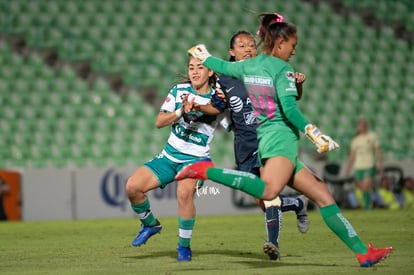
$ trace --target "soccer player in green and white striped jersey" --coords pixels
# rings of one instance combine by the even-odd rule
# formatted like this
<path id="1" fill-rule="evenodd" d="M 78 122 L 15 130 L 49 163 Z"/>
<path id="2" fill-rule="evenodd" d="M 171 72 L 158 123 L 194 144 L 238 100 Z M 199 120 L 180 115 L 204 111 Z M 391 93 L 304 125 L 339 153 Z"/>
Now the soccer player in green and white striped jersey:
<path id="1" fill-rule="evenodd" d="M 188 165 L 209 157 L 210 151 L 209 145 L 212 139 L 215 128 L 220 123 L 225 126 L 225 116 L 207 115 L 200 112 L 194 112 L 184 113 L 183 102 L 188 99 L 201 104 L 208 103 L 216 88 L 216 74 L 204 66 L 195 58 L 190 58 L 188 64 L 188 80 L 173 87 L 170 91 L 162 105 L 156 120 L 156 128 L 171 126 L 171 132 L 166 145 L 160 153 L 135 171 L 126 183 L 126 191 L 133 210 L 138 216 L 143 227 L 131 244 L 135 247 L 146 243 L 148 239 L 162 229 L 161 225 L 152 212 L 150 207 L 150 203 L 145 193 L 153 189 L 162 188 L 173 181 L 178 171 Z M 194 179 L 184 179 L 178 181 L 177 189 L 179 237 L 177 261 L 190 261 L 192 257 L 190 242 L 195 221 L 195 206 L 193 200 L 198 181 Z"/>

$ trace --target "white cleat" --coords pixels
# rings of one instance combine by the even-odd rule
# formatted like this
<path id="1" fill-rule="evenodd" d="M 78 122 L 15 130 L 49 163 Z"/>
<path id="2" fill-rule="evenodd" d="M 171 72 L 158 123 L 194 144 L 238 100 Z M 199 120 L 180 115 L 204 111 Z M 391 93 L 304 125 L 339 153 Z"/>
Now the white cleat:
<path id="1" fill-rule="evenodd" d="M 307 232 L 309 228 L 310 222 L 309 218 L 307 214 L 307 207 L 309 199 L 306 196 L 302 195 L 296 198 L 302 201 L 304 206 L 302 210 L 297 213 L 297 225 L 298 229 L 301 233 L 305 233 Z"/>

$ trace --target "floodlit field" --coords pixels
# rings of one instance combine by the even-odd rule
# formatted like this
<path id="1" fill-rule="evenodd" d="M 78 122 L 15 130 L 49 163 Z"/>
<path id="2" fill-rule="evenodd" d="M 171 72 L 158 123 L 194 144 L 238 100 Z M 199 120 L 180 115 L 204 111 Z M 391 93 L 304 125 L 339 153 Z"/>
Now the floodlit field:
<path id="1" fill-rule="evenodd" d="M 362 239 L 366 242 L 372 241 L 376 246 L 393 246 L 395 250 L 391 257 L 374 267 L 365 269 L 359 267 L 353 253 L 334 236 L 325 225 L 317 211 L 310 212 L 311 227 L 307 234 L 300 234 L 296 227 L 295 215 L 291 213 L 284 214 L 282 234 L 280 241 L 282 260 L 276 262 L 270 261 L 262 251 L 265 235 L 263 214 L 240 216 L 206 216 L 197 218 L 192 244 L 193 262 L 176 262 L 177 226 L 177 218 L 159 218 L 164 227 L 162 233 L 153 237 L 146 245 L 136 248 L 129 246 L 140 226 L 134 219 L 40 222 L 0 223 L 0 274 L 228 274 L 374 274 L 414 274 L 414 212 L 407 210 L 401 211 L 373 210 L 371 211 L 345 211 L 344 214 L 352 223 Z"/>

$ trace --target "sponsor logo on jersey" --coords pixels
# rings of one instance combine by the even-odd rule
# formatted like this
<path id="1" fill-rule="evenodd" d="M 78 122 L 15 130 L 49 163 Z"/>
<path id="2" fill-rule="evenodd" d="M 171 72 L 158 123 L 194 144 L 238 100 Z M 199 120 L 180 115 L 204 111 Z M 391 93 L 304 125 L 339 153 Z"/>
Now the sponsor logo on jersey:
<path id="1" fill-rule="evenodd" d="M 256 117 L 253 111 L 249 112 L 243 114 L 245 121 L 246 125 L 252 125 L 257 123 L 256 118 Z"/>
<path id="2" fill-rule="evenodd" d="M 240 97 L 235 96 L 231 96 L 233 97 L 230 97 L 229 103 L 232 110 L 233 111 L 237 113 L 241 111 L 243 107 L 243 103 Z"/>
<path id="3" fill-rule="evenodd" d="M 226 89 L 226 93 L 229 93 L 233 88 L 234 90 L 234 86 L 228 89 Z"/>
<path id="4" fill-rule="evenodd" d="M 267 77 L 255 76 L 245 76 L 243 80 L 244 80 L 245 84 L 255 85 L 266 86 L 273 86 L 273 82 L 271 78 Z"/>
<path id="5" fill-rule="evenodd" d="M 290 81 L 295 81 L 295 73 L 289 71 L 287 72 L 286 73 L 286 78 Z"/>

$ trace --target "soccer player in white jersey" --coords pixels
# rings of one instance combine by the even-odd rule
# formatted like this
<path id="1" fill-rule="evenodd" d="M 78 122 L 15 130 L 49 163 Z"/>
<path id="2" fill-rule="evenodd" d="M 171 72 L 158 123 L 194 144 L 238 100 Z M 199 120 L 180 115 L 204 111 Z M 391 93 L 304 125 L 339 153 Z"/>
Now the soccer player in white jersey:
<path id="1" fill-rule="evenodd" d="M 185 113 L 183 109 L 183 100 L 188 97 L 201 104 L 207 104 L 216 88 L 216 74 L 204 66 L 196 58 L 190 58 L 188 64 L 188 80 L 174 86 L 170 91 L 161 107 L 155 123 L 157 128 L 171 126 L 171 132 L 166 145 L 160 153 L 135 171 L 126 183 L 126 192 L 133 210 L 141 220 L 142 228 L 132 243 L 133 246 L 139 246 L 145 243 L 152 236 L 160 232 L 162 228 L 161 224 L 154 216 L 151 210 L 149 200 L 145 193 L 156 188 L 163 188 L 168 184 L 174 181 L 176 174 L 184 167 L 201 159 L 209 158 L 210 150 L 209 145 L 213 137 L 214 131 L 222 116 L 208 115 L 198 112 Z M 192 253 L 190 246 L 190 242 L 195 221 L 196 210 L 193 200 L 198 180 L 192 179 L 184 179 L 178 181 L 177 189 L 179 238 L 177 248 L 178 252 L 177 261 L 191 261 Z"/>

